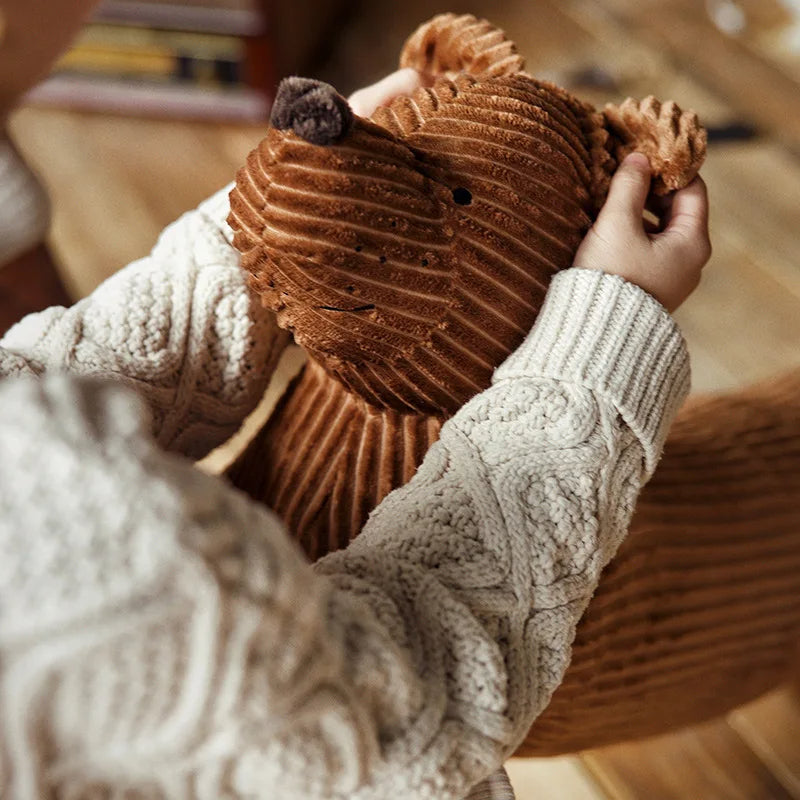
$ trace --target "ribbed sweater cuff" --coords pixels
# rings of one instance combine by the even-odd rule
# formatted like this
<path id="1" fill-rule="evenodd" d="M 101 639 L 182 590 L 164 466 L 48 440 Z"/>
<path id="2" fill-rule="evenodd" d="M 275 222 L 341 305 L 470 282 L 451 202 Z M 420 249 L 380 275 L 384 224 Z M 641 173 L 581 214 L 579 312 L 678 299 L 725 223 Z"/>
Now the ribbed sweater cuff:
<path id="1" fill-rule="evenodd" d="M 520 377 L 545 377 L 578 384 L 592 390 L 613 404 L 640 440 L 645 450 L 648 475 L 654 470 L 674 416 L 689 391 L 690 373 L 688 353 L 679 328 L 663 307 L 650 295 L 622 278 L 593 270 L 572 268 L 561 272 L 554 277 L 536 323 L 524 343 L 495 371 L 493 382 Z"/>

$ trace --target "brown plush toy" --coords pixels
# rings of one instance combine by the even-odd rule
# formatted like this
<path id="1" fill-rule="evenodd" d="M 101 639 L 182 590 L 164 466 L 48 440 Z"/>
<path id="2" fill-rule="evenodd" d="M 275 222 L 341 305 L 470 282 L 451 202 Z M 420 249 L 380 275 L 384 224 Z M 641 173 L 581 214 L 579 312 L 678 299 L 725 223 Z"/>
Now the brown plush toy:
<path id="1" fill-rule="evenodd" d="M 650 98 L 597 111 L 565 91 L 525 74 L 522 60 L 502 32 L 470 16 L 441 15 L 423 26 L 407 41 L 399 62 L 429 75 L 432 85 L 376 111 L 371 120 L 357 117 L 330 85 L 293 77 L 280 86 L 269 131 L 237 176 L 229 219 L 253 288 L 307 352 L 310 360 L 259 434 L 229 473 L 236 484 L 279 513 L 312 559 L 347 544 L 385 494 L 410 479 L 446 418 L 489 383 L 493 371 L 530 331 L 553 273 L 570 266 L 577 248 L 601 206 L 617 163 L 634 148 L 649 155 L 657 193 L 685 187 L 705 158 L 705 134 L 694 115 Z M 786 672 L 800 634 L 800 526 L 785 522 L 786 505 L 800 496 L 798 413 L 784 400 L 800 387 L 794 378 L 737 397 L 695 402 L 678 421 L 656 476 L 642 497 L 631 535 L 607 572 L 578 630 L 572 665 L 548 709 L 532 729 L 522 752 L 537 754 L 564 752 L 648 734 L 707 718 L 766 690 Z M 779 609 L 757 587 L 766 574 L 788 601 Z M 778 614 L 774 625 L 763 620 L 768 611 Z M 760 617 L 758 630 L 742 621 Z M 791 433 L 795 445 L 778 447 Z"/>

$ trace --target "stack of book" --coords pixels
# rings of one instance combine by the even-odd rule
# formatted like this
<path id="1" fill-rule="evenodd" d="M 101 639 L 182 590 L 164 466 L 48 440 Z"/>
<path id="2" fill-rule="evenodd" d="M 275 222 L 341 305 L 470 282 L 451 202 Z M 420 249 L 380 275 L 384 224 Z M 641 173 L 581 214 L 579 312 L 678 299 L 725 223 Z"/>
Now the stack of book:
<path id="1" fill-rule="evenodd" d="M 105 0 L 48 80 L 32 91 L 30 99 L 34 102 L 96 110 L 191 117 L 261 120 L 267 116 L 277 80 L 288 65 L 280 63 L 280 2 L 270 9 L 265 0 Z"/>

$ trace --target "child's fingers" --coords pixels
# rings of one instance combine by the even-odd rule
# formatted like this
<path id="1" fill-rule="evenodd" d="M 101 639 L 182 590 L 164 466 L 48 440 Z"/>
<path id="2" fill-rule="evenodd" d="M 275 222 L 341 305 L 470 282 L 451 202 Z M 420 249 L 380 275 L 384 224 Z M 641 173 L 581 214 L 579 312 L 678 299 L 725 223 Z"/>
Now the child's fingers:
<path id="1" fill-rule="evenodd" d="M 677 244 L 685 257 L 701 267 L 709 260 L 712 251 L 709 233 L 709 209 L 707 189 L 703 180 L 698 176 L 690 185 L 675 194 L 669 222 L 662 235 L 657 238 L 657 244 L 661 247 L 671 248 Z"/>
<path id="2" fill-rule="evenodd" d="M 632 153 L 626 157 L 612 179 L 608 197 L 597 221 L 601 222 L 603 218 L 620 220 L 624 218 L 629 225 L 641 231 L 641 222 L 650 188 L 651 171 L 647 157 L 639 153 Z"/>
<path id="3" fill-rule="evenodd" d="M 422 79 L 419 73 L 411 68 L 405 68 L 392 73 L 376 83 L 358 90 L 351 95 L 348 101 L 354 113 L 363 117 L 368 117 L 380 106 L 388 103 L 399 95 L 411 94 L 422 85 Z"/>
<path id="4" fill-rule="evenodd" d="M 686 236 L 693 236 L 699 234 L 707 234 L 709 207 L 706 184 L 701 177 L 697 176 L 689 186 L 675 193 L 673 198 L 671 211 L 665 232 L 671 232 L 680 233 Z"/>

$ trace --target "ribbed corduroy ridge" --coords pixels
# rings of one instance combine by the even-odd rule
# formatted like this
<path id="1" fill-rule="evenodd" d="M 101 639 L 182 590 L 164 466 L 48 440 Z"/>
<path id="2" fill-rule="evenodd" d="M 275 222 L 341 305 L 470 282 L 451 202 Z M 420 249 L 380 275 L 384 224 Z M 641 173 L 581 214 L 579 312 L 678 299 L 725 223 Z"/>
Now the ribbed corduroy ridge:
<path id="1" fill-rule="evenodd" d="M 534 320 L 552 274 L 570 265 L 574 251 L 591 222 L 591 145 L 584 134 L 586 108 L 569 102 L 529 77 L 513 76 L 495 78 L 499 95 L 465 75 L 402 99 L 375 116 L 400 136 L 401 145 L 383 128 L 360 119 L 341 143 L 319 148 L 287 133 L 271 130 L 240 172 L 231 199 L 231 223 L 255 288 L 314 357 L 343 383 L 378 406 L 448 415 L 488 384 L 493 367 L 517 347 Z M 456 192 L 468 193 L 467 203 L 455 202 Z"/>
<path id="2" fill-rule="evenodd" d="M 524 63 L 513 42 L 509 41 L 502 32 L 485 20 L 480 20 L 471 15 L 441 14 L 418 28 L 405 44 L 400 59 L 400 67 L 410 67 L 429 75 L 438 75 L 450 72 L 465 72 L 481 78 L 514 73 L 522 69 Z"/>
<path id="3" fill-rule="evenodd" d="M 228 472 L 233 482 L 279 514 L 312 559 L 345 546 L 363 526 L 370 511 L 394 488 L 407 482 L 438 435 L 441 421 L 431 416 L 375 409 L 329 376 L 312 361 L 289 388 L 266 425 Z"/>

